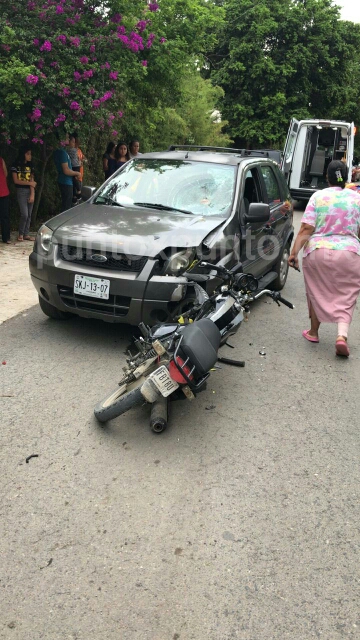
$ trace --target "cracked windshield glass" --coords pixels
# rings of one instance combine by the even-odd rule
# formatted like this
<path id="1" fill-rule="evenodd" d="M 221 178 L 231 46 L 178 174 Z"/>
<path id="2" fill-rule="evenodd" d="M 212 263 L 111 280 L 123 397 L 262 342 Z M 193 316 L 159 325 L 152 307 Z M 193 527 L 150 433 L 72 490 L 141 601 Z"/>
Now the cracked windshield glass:
<path id="1" fill-rule="evenodd" d="M 116 206 L 133 206 L 168 211 L 206 216 L 220 216 L 225 217 L 229 214 L 234 195 L 235 183 L 235 167 L 225 165 L 177 160 L 140 159 L 132 161 L 125 166 L 121 172 L 110 179 L 99 192 L 94 203 Z"/>

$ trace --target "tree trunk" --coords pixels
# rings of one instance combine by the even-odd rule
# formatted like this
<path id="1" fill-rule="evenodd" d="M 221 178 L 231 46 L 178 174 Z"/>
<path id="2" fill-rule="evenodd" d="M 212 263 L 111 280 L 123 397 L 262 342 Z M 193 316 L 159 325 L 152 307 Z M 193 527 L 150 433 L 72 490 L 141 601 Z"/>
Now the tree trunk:
<path id="1" fill-rule="evenodd" d="M 41 148 L 42 164 L 40 173 L 39 178 L 37 182 L 36 197 L 32 215 L 32 225 L 36 225 L 37 215 L 40 203 L 45 182 L 46 170 L 48 162 L 52 154 L 53 150 L 52 148 L 48 153 L 47 150 L 47 145 L 45 141 Z"/>

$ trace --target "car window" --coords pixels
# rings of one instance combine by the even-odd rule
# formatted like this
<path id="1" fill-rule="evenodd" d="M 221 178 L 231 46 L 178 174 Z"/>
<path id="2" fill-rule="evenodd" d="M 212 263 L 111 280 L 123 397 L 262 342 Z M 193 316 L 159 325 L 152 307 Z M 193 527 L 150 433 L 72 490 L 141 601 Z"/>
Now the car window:
<path id="1" fill-rule="evenodd" d="M 118 173 L 113 176 L 101 189 L 94 200 L 95 204 L 108 203 L 114 202 L 121 205 L 130 206 L 138 203 L 161 206 L 183 210 L 197 215 L 208 216 L 218 215 L 227 217 L 230 213 L 234 195 L 236 172 L 235 166 L 217 164 L 213 163 L 182 160 L 152 159 L 141 159 L 132 160 Z"/>
<path id="2" fill-rule="evenodd" d="M 249 210 L 249 207 L 251 203 L 261 202 L 262 200 L 260 187 L 258 173 L 256 168 L 251 168 L 246 171 L 244 182 L 243 195 L 242 194 L 244 205 L 245 210 L 246 214 Z"/>
<path id="3" fill-rule="evenodd" d="M 279 185 L 274 172 L 271 166 L 261 165 L 261 171 L 263 176 L 267 195 L 270 206 L 278 204 L 281 202 L 281 194 Z"/>

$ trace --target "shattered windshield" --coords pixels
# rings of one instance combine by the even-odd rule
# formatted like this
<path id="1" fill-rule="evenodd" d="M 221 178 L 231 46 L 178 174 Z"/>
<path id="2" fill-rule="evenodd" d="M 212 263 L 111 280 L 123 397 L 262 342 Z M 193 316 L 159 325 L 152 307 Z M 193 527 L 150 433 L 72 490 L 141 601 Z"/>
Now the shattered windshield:
<path id="1" fill-rule="evenodd" d="M 157 211 L 168 210 L 181 213 L 208 216 L 213 216 L 217 215 L 227 217 L 233 201 L 235 188 L 236 167 L 212 163 L 198 162 L 183 160 L 143 159 L 136 159 L 125 165 L 121 172 L 113 176 L 101 189 L 94 200 L 94 204 L 104 204 L 150 208 L 153 204 Z"/>

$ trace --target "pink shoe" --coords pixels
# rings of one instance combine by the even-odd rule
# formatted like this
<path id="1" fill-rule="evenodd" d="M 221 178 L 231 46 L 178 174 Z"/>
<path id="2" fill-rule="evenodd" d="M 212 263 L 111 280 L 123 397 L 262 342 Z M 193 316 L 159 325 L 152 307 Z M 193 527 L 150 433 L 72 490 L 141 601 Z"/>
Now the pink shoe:
<path id="1" fill-rule="evenodd" d="M 302 332 L 302 336 L 307 340 L 310 342 L 317 343 L 319 343 L 319 338 L 315 338 L 315 337 L 309 335 L 309 330 L 305 330 Z"/>
<path id="2" fill-rule="evenodd" d="M 336 355 L 339 356 L 349 357 L 350 353 L 347 343 L 345 340 L 337 340 L 336 343 Z"/>

